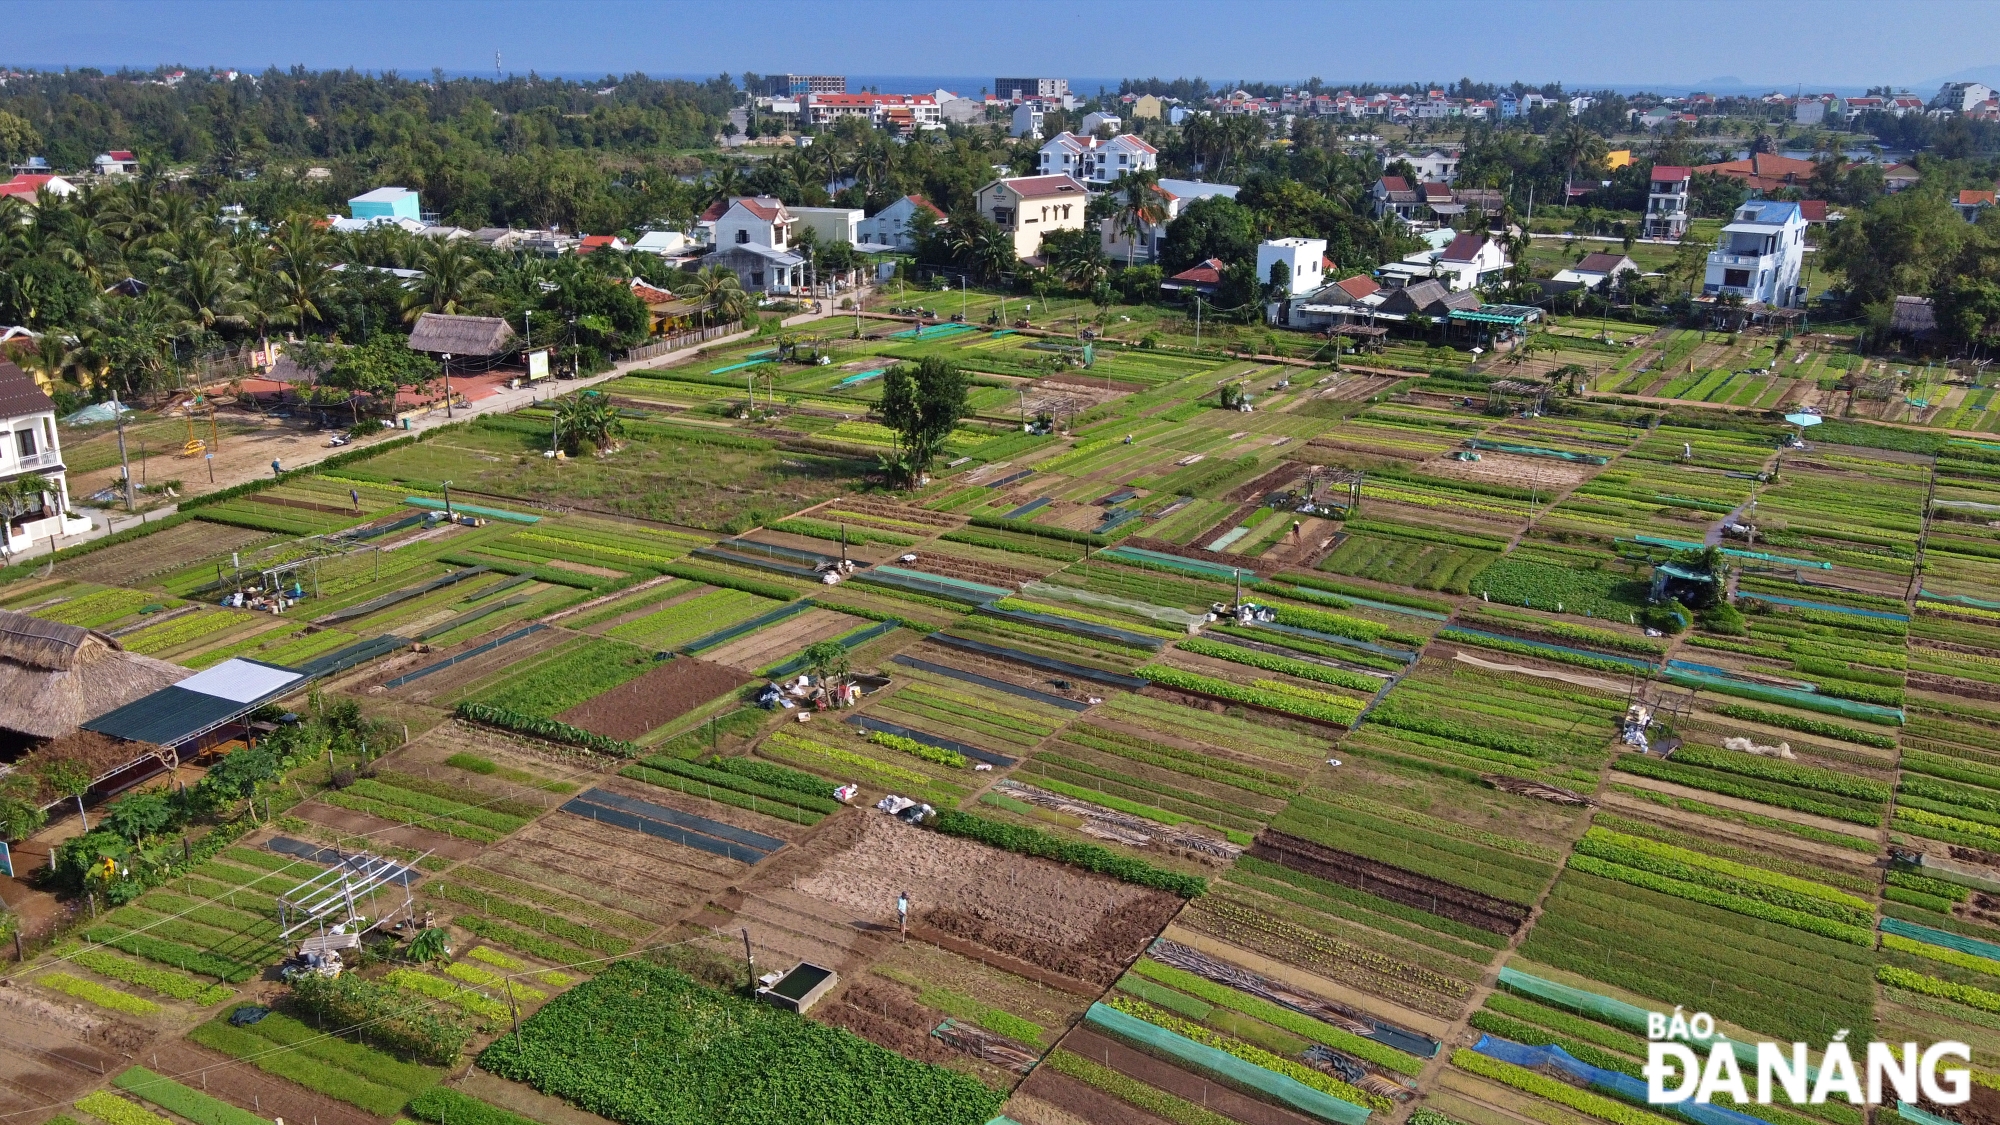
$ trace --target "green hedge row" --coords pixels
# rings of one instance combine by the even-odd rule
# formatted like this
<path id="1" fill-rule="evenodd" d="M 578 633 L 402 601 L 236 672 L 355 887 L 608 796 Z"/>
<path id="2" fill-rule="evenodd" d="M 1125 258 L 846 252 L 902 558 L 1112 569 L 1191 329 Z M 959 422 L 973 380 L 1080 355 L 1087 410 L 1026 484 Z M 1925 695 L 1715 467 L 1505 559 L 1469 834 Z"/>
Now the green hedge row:
<path id="1" fill-rule="evenodd" d="M 579 746 L 593 751 L 612 754 L 622 757 L 636 757 L 639 751 L 633 743 L 600 735 L 554 720 L 527 715 L 507 709 L 479 703 L 465 702 L 458 705 L 456 712 L 459 718 L 551 741 Z"/>
<path id="2" fill-rule="evenodd" d="M 948 810 L 939 813 L 929 826 L 944 834 L 966 838 L 1011 852 L 1051 859 L 1142 886 L 1168 891 L 1186 898 L 1195 898 L 1206 892 L 1206 879 L 1160 868 L 1141 860 L 1125 857 L 1098 845 L 1072 842 L 1036 829 L 1006 824 L 972 814 Z"/>

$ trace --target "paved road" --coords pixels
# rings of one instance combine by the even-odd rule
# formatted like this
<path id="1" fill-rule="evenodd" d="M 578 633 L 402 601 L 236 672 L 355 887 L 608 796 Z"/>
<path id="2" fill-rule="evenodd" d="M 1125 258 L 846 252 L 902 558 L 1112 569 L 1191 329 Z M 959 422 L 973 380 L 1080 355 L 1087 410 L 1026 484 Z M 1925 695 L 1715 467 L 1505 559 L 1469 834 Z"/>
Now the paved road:
<path id="1" fill-rule="evenodd" d="M 754 335 L 747 331 L 715 339 L 703 345 L 649 359 L 622 361 L 603 373 L 584 378 L 502 392 L 474 403 L 453 406 L 448 417 L 443 406 L 410 418 L 408 430 L 398 429 L 376 440 L 419 433 L 479 416 L 510 412 L 554 396 L 593 386 L 639 369 L 664 367 L 686 362 L 703 349 L 726 345 Z M 72 509 L 93 521 L 91 532 L 45 541 L 12 556 L 10 562 L 25 562 L 145 523 L 157 522 L 177 512 L 178 505 L 169 504 L 140 513 L 127 513 L 116 508 L 99 508 L 78 503 Z M 783 322 L 786 328 L 843 314 L 837 311 L 801 314 Z M 291 466 L 288 471 L 306 468 L 338 452 L 329 448 Z M 865 299 L 866 290 L 856 299 Z"/>

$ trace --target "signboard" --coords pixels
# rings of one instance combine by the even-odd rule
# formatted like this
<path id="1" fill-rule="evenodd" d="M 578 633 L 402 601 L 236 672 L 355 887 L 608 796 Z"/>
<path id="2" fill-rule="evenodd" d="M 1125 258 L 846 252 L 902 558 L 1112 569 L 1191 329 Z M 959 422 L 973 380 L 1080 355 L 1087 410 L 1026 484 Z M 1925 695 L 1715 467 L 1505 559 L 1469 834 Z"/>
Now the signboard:
<path id="1" fill-rule="evenodd" d="M 549 354 L 547 350 L 540 350 L 528 353 L 528 377 L 530 381 L 538 380 L 549 376 Z"/>
<path id="2" fill-rule="evenodd" d="M 7 845 L 4 841 L 0 841 L 0 873 L 10 878 L 15 877 L 15 871 L 11 859 L 11 854 Z"/>

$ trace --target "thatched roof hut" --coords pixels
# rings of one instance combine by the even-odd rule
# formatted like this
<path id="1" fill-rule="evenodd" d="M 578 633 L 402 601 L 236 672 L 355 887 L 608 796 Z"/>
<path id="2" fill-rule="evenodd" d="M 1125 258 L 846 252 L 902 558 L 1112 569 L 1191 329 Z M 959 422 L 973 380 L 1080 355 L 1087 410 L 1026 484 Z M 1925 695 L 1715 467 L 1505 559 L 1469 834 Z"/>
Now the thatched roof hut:
<path id="1" fill-rule="evenodd" d="M 126 651 L 118 641 L 97 631 L 0 610 L 0 729 L 43 740 L 74 732 L 84 722 L 191 676 L 190 669 Z"/>
<path id="2" fill-rule="evenodd" d="M 421 315 L 406 343 L 410 349 L 435 355 L 449 354 L 455 358 L 468 360 L 501 356 L 512 349 L 510 342 L 516 334 L 505 318 L 441 314 L 427 312 Z"/>

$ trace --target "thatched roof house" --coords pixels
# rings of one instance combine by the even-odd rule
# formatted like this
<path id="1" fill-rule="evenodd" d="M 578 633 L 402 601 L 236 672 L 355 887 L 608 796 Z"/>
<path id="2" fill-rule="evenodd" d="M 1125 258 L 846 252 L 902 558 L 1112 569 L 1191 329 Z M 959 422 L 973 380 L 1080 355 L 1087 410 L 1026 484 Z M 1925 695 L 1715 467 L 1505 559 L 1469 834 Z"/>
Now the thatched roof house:
<path id="1" fill-rule="evenodd" d="M 125 651 L 118 641 L 94 630 L 43 620 L 16 612 L 0 611 L 0 729 L 37 739 L 54 738 L 75 731 L 84 722 L 191 676 L 191 670 L 170 663 Z"/>
<path id="2" fill-rule="evenodd" d="M 1935 336 L 1938 330 L 1935 310 L 1932 299 L 1914 296 L 1900 295 L 1894 298 L 1889 327 L 1891 332 L 1926 339 Z"/>
<path id="3" fill-rule="evenodd" d="M 449 354 L 456 359 L 475 359 L 502 356 L 512 349 L 510 342 L 515 334 L 508 321 L 503 318 L 427 313 L 421 315 L 406 344 L 410 349 L 435 355 Z"/>

